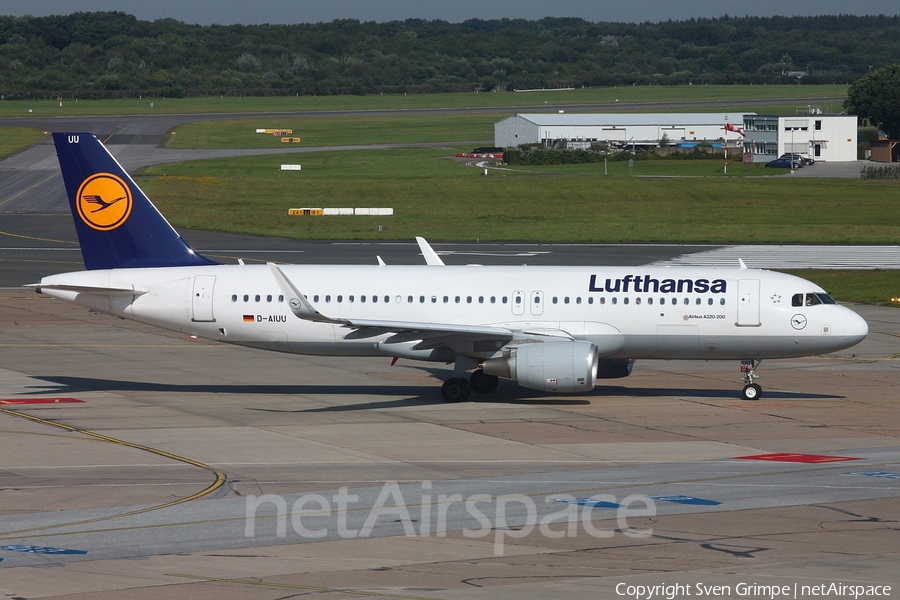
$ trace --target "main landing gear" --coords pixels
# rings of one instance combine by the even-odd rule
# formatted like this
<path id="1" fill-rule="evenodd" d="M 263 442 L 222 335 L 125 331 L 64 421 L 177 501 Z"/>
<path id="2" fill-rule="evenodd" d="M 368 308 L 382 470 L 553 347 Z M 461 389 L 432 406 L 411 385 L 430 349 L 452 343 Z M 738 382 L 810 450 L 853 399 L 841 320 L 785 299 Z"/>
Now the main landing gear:
<path id="1" fill-rule="evenodd" d="M 441 389 L 441 393 L 444 400 L 451 403 L 458 402 L 462 402 L 467 400 L 471 391 L 482 394 L 493 392 L 499 386 L 499 378 L 495 376 L 485 374 L 481 368 L 473 372 L 468 381 L 462 377 L 453 377 L 447 380 L 443 385 Z"/>
<path id="2" fill-rule="evenodd" d="M 762 392 L 761 386 L 753 382 L 759 377 L 754 371 L 759 365 L 761 361 L 753 359 L 746 359 L 741 361 L 741 371 L 743 380 L 745 385 L 742 391 L 742 397 L 746 400 L 756 400 L 761 396 Z"/>

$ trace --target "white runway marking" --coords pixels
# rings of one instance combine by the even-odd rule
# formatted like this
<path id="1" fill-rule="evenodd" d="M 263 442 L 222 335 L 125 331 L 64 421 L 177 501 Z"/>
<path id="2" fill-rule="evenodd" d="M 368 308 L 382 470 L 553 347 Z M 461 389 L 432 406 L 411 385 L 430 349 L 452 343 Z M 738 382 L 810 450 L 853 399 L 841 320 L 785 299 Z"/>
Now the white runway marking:
<path id="1" fill-rule="evenodd" d="M 690 254 L 685 254 L 669 260 L 659 261 L 653 264 L 667 266 L 738 266 L 738 259 L 742 259 L 749 268 L 786 269 L 818 268 L 823 269 L 900 269 L 900 246 L 861 246 L 805 245 L 741 245 L 721 248 Z"/>

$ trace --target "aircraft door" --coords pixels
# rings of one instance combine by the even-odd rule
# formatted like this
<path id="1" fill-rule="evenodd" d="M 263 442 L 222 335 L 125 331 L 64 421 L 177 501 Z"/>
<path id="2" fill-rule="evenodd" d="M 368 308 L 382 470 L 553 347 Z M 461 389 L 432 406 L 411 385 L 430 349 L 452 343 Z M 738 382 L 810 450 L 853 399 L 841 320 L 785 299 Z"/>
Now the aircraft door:
<path id="1" fill-rule="evenodd" d="M 197 322 L 215 322 L 213 311 L 213 294 L 216 276 L 204 275 L 199 275 L 194 278 L 192 297 L 192 321 Z"/>
<path id="2" fill-rule="evenodd" d="M 532 315 L 542 315 L 543 311 L 543 307 L 544 299 L 542 291 L 531 291 L 531 301 L 530 306 Z"/>
<path id="3" fill-rule="evenodd" d="M 759 304 L 760 284 L 760 280 L 742 280 L 738 280 L 738 309 L 737 326 L 752 327 L 760 326 L 760 308 Z"/>
<path id="4" fill-rule="evenodd" d="M 518 315 L 523 315 L 525 312 L 525 296 L 523 291 L 517 291 L 512 292 L 512 300 L 511 305 L 513 314 Z"/>

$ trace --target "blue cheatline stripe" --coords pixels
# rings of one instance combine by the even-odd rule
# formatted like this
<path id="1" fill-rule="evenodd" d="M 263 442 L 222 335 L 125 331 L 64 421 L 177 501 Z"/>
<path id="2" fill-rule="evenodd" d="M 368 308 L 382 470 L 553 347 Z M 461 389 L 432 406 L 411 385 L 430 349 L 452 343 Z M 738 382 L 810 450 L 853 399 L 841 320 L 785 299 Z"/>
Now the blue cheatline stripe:
<path id="1" fill-rule="evenodd" d="M 554 499 L 554 501 L 558 502 L 583 506 L 588 506 L 594 508 L 618 508 L 621 506 L 616 503 L 594 500 L 590 498 L 579 498 L 574 500 L 568 499 Z"/>
<path id="2" fill-rule="evenodd" d="M 855 472 L 850 475 L 859 475 L 873 477 L 889 479 L 900 479 L 900 473 L 880 472 Z"/>
<path id="3" fill-rule="evenodd" d="M 651 499 L 689 505 L 714 506 L 722 504 L 721 502 L 699 498 L 681 495 L 669 495 L 667 496 L 650 496 Z"/>
<path id="4" fill-rule="evenodd" d="M 19 552 L 42 554 L 52 554 L 56 555 L 63 554 L 76 554 L 80 555 L 89 553 L 87 551 L 81 550 L 57 548 L 27 545 L 7 545 L 5 546 L 0 546 L 0 550 Z"/>

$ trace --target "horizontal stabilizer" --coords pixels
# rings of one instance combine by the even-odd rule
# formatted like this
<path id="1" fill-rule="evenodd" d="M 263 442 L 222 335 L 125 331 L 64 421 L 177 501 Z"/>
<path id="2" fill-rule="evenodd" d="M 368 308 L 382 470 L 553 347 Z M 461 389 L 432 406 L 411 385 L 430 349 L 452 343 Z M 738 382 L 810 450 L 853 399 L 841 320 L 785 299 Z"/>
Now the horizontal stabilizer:
<path id="1" fill-rule="evenodd" d="M 35 288 L 39 294 L 44 290 L 57 290 L 103 296 L 138 296 L 147 293 L 145 290 L 138 290 L 130 288 L 124 288 L 92 286 L 58 283 L 50 284 L 29 284 L 23 287 Z"/>

